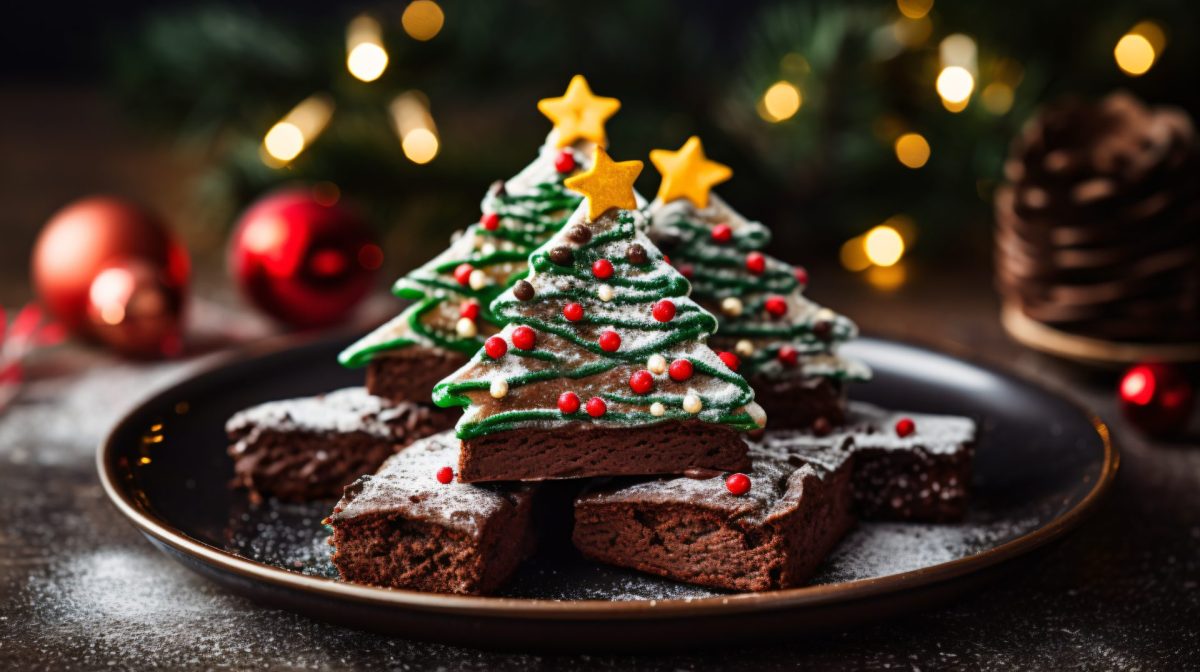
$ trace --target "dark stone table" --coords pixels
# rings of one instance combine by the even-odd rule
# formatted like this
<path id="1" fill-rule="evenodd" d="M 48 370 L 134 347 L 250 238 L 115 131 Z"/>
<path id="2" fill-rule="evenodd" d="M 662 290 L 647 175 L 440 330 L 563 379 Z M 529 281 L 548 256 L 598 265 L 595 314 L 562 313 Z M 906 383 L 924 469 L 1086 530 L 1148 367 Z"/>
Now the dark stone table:
<path id="1" fill-rule="evenodd" d="M 1092 521 L 1030 568 L 948 608 L 819 639 L 753 645 L 737 650 L 646 656 L 554 657 L 490 653 L 402 640 L 347 630 L 261 607 L 217 588 L 156 552 L 106 501 L 94 472 L 94 448 L 114 419 L 138 396 L 185 373 L 189 363 L 133 366 L 78 352 L 61 355 L 73 359 L 28 388 L 18 404 L 0 416 L 0 668 L 19 670 L 170 669 L 377 669 L 518 670 L 633 669 L 666 670 L 743 667 L 754 669 L 1195 669 L 1200 663 L 1200 455 L 1195 439 L 1186 445 L 1147 441 L 1124 424 L 1115 411 L 1112 373 L 1088 372 L 1021 350 L 1002 336 L 986 277 L 949 281 L 917 281 L 892 294 L 875 293 L 861 285 L 831 288 L 815 297 L 855 317 L 870 332 L 974 351 L 979 359 L 1005 366 L 1079 399 L 1112 423 L 1124 464 L 1113 491 Z"/>

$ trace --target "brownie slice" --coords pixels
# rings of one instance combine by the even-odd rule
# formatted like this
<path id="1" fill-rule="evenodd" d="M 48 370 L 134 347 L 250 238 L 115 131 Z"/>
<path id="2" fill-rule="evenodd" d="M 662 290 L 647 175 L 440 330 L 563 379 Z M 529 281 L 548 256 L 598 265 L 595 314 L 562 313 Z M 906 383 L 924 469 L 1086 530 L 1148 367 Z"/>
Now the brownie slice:
<path id="1" fill-rule="evenodd" d="M 380 353 L 367 364 L 366 387 L 371 394 L 398 402 L 428 402 L 434 385 L 467 363 L 468 358 L 460 353 L 439 348 L 412 345 L 408 347 Z"/>
<path id="2" fill-rule="evenodd" d="M 376 474 L 364 476 L 348 487 L 326 523 L 333 528 L 334 562 L 343 579 L 364 584 L 444 593 L 485 594 L 495 591 L 533 549 L 532 500 L 535 485 L 472 485 L 452 481 L 442 484 L 437 477 L 439 470 L 455 463 L 459 442 L 450 431 L 419 440 L 386 461 Z"/>
<path id="3" fill-rule="evenodd" d="M 270 496 L 293 501 L 338 497 L 346 485 L 362 474 L 374 472 L 386 458 L 413 441 L 453 426 L 453 415 L 430 405 L 411 403 L 394 404 L 369 394 L 362 388 L 346 388 L 325 395 L 265 403 L 237 413 L 225 425 L 232 444 L 228 451 L 234 462 L 234 486 L 248 488 L 253 499 Z"/>
<path id="4" fill-rule="evenodd" d="M 769 426 L 776 429 L 809 429 L 822 418 L 833 428 L 845 423 L 846 407 L 846 384 L 834 378 L 819 376 L 806 377 L 797 375 L 780 377 L 758 374 L 749 380 L 756 393 L 755 399 L 766 412 Z"/>
<path id="5" fill-rule="evenodd" d="M 648 572 L 683 582 L 740 591 L 762 591 L 803 585 L 853 523 L 851 512 L 851 454 L 848 438 L 840 450 L 817 450 L 811 456 L 800 450 L 783 451 L 758 443 L 749 449 L 754 468 L 748 472 L 752 488 L 741 497 L 731 494 L 720 474 L 704 480 L 686 477 L 613 483 L 587 492 L 576 500 L 573 542 L 583 554 L 595 560 Z"/>
<path id="6" fill-rule="evenodd" d="M 923 414 L 886 410 L 867 404 L 855 402 L 849 405 L 846 426 L 825 437 L 814 436 L 811 432 L 767 431 L 763 443 L 779 450 L 786 450 L 799 446 L 832 449 L 850 440 L 855 454 L 853 489 L 857 512 L 863 519 L 936 522 L 958 521 L 965 515 L 968 501 L 976 426 L 973 420 L 964 417 Z M 897 434 L 896 425 L 900 419 L 912 420 L 915 428 L 912 434 L 902 437 Z"/>
<path id="7" fill-rule="evenodd" d="M 700 421 L 668 421 L 644 426 L 617 427 L 575 426 L 549 429 L 523 428 L 470 438 L 463 441 L 459 465 L 459 479 L 465 482 L 503 481 L 533 481 L 601 476 L 680 474 L 691 468 L 738 471 L 748 468 L 747 448 L 740 432 L 726 426 Z"/>

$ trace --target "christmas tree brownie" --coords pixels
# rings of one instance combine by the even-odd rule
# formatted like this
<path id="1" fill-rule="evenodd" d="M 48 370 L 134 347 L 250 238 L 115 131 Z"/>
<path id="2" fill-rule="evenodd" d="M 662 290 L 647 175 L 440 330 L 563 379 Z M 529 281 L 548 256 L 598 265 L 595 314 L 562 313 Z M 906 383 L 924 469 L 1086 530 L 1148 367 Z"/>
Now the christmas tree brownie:
<path id="1" fill-rule="evenodd" d="M 367 366 L 367 386 L 371 393 L 398 401 L 427 400 L 431 388 L 439 380 L 464 364 L 504 322 L 489 310 L 489 303 L 526 271 L 528 254 L 561 228 L 582 198 L 564 186 L 564 179 L 589 167 L 594 145 L 606 143 L 604 123 L 621 105 L 615 98 L 594 97 L 584 77 L 576 75 L 563 97 L 540 100 L 538 108 L 556 124 L 534 161 L 509 181 L 495 183 L 482 201 L 482 217 L 454 239 L 446 251 L 397 281 L 392 292 L 414 302 L 404 312 L 348 348 L 338 357 L 345 366 Z"/>
<path id="2" fill-rule="evenodd" d="M 720 327 L 710 343 L 750 381 L 775 428 L 786 427 L 826 429 L 844 422 L 846 382 L 868 379 L 870 371 L 863 365 L 836 355 L 838 345 L 856 336 L 857 328 L 850 320 L 807 299 L 803 293 L 808 281 L 807 272 L 762 253 L 771 236 L 762 224 L 745 219 L 709 190 L 732 175 L 729 168 L 706 158 L 699 138 L 691 137 L 679 151 L 654 150 L 650 158 L 663 177 L 658 195 L 649 208 L 649 235 L 693 285 L 692 298 L 717 316 Z"/>
<path id="3" fill-rule="evenodd" d="M 688 298 L 689 284 L 640 231 L 645 222 L 637 207 L 632 185 L 643 165 L 637 161 L 616 163 L 598 146 L 591 170 L 565 181 L 587 197 L 564 228 L 530 256 L 531 273 L 493 301 L 491 311 L 507 323 L 467 364 L 434 387 L 435 404 L 467 407 L 456 428 L 462 443 L 458 474 L 461 481 L 528 480 L 635 474 L 681 473 L 690 468 L 737 470 L 747 467 L 746 447 L 739 432 L 761 428 L 766 421 L 749 385 L 705 344 L 717 325 L 715 317 Z"/>

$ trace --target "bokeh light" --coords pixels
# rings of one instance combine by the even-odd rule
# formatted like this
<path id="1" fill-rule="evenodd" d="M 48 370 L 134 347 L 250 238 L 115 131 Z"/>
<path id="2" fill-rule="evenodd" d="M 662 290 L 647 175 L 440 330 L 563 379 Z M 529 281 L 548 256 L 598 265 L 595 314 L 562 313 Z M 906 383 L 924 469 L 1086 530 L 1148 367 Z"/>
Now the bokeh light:
<path id="1" fill-rule="evenodd" d="M 908 168 L 915 169 L 923 167 L 930 158 L 931 149 L 927 141 L 921 134 L 909 132 L 899 136 L 894 143 L 894 148 L 898 161 Z"/>
<path id="2" fill-rule="evenodd" d="M 444 13 L 440 6 L 432 0 L 415 0 L 406 7 L 401 18 L 402 27 L 409 36 L 419 41 L 428 41 L 435 37 L 440 31 L 444 24 Z"/>
<path id="3" fill-rule="evenodd" d="M 1130 32 L 1124 35 L 1118 42 L 1114 50 L 1114 57 L 1119 68 L 1125 73 L 1131 76 L 1141 76 L 1150 70 L 1157 57 L 1155 50 L 1149 39 L 1143 35 Z"/>
<path id="4" fill-rule="evenodd" d="M 327 125 L 334 111 L 334 105 L 331 98 L 325 94 L 316 94 L 302 101 L 278 122 L 272 126 L 264 136 L 260 154 L 263 162 L 272 167 L 281 167 L 293 160 L 318 137 Z"/>
<path id="5" fill-rule="evenodd" d="M 968 70 L 961 66 L 948 66 L 941 71 L 936 82 L 936 89 L 939 95 L 946 103 L 955 104 L 962 104 L 968 101 L 974 89 L 974 78 Z"/>
<path id="6" fill-rule="evenodd" d="M 800 109 L 803 101 L 801 93 L 795 85 L 785 81 L 779 81 L 772 85 L 764 94 L 759 109 L 763 118 L 770 122 L 777 123 L 793 117 Z"/>
<path id="7" fill-rule="evenodd" d="M 402 148 L 407 158 L 418 164 L 426 164 L 436 157 L 439 146 L 438 139 L 431 130 L 424 128 L 417 128 L 404 135 L 402 141 Z"/>
<path id="8" fill-rule="evenodd" d="M 1011 109 L 1014 101 L 1014 90 L 1010 85 L 1004 82 L 992 82 L 982 89 L 980 98 L 982 104 L 987 111 L 996 115 L 1003 115 Z"/>
<path id="9" fill-rule="evenodd" d="M 423 93 L 414 90 L 402 94 L 393 100 L 389 108 L 397 134 L 400 138 L 402 151 L 409 160 L 417 164 L 427 164 L 436 157 L 440 145 L 435 124 L 429 109 L 428 100 Z"/>
<path id="10" fill-rule="evenodd" d="M 282 162 L 289 162 L 301 153 L 305 145 L 305 139 L 300 129 L 290 122 L 280 121 L 269 130 L 264 139 L 264 146 L 268 154 L 275 159 Z"/>
<path id="11" fill-rule="evenodd" d="M 866 256 L 873 265 L 885 267 L 893 266 L 901 259 L 905 251 L 905 242 L 897 230 L 889 225 L 883 224 L 873 228 L 863 237 L 863 248 Z"/>
<path id="12" fill-rule="evenodd" d="M 382 30 L 379 22 L 370 16 L 360 15 L 350 22 L 346 35 L 347 55 L 346 66 L 351 75 L 364 82 L 373 82 L 383 74 L 389 64 L 389 57 L 382 43 Z"/>
<path id="13" fill-rule="evenodd" d="M 897 0 L 897 8 L 902 15 L 910 19 L 919 19 L 925 17 L 933 7 L 933 0 Z"/>

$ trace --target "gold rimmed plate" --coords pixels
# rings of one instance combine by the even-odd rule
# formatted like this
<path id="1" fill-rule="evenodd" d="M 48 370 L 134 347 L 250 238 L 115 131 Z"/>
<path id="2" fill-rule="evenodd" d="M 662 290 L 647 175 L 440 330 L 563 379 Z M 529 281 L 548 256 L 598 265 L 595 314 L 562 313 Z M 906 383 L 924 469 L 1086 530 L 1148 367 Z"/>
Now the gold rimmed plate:
<path id="1" fill-rule="evenodd" d="M 811 634 L 848 627 L 946 603 L 1011 570 L 1073 529 L 1093 510 L 1115 475 L 1118 459 L 1104 424 L 1066 399 L 1018 378 L 912 345 L 862 338 L 844 350 L 875 369 L 875 381 L 855 387 L 851 397 L 891 408 L 972 416 L 980 423 L 971 509 L 966 521 L 952 525 L 861 523 L 823 566 L 811 587 L 754 594 L 721 593 L 596 564 L 580 558 L 566 541 L 569 519 L 568 505 L 542 523 L 547 532 L 540 549 L 500 597 L 464 597 L 368 587 L 337 581 L 321 523 L 332 503 L 251 505 L 243 493 L 228 489 L 233 467 L 225 452 L 224 421 L 237 410 L 265 401 L 318 393 L 362 382 L 362 372 L 341 369 L 335 358 L 345 339 L 299 343 L 289 340 L 272 348 L 225 357 L 145 401 L 120 421 L 98 451 L 99 476 L 110 499 L 152 543 L 179 562 L 234 591 L 261 602 L 343 625 L 456 644 L 531 650 L 655 650 Z"/>

